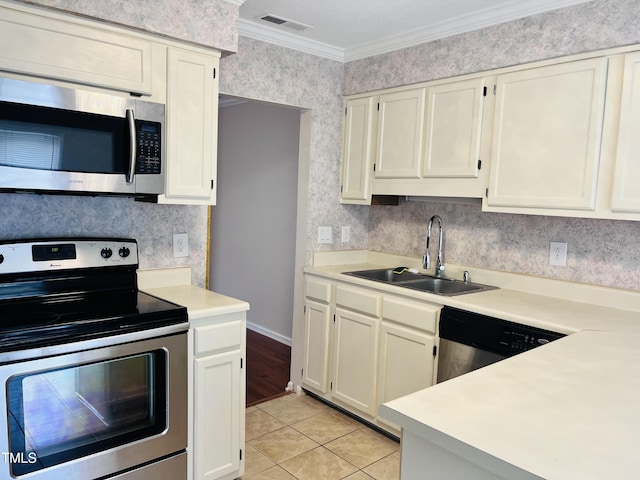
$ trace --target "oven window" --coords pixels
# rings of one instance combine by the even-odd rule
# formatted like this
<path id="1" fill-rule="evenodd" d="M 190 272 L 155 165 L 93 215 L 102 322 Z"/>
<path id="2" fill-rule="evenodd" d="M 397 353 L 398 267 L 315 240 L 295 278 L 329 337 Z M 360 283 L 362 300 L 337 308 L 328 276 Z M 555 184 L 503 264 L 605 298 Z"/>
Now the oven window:
<path id="1" fill-rule="evenodd" d="M 162 350 L 102 362 L 47 371 L 42 371 L 11 377 L 7 383 L 9 411 L 9 446 L 13 455 L 12 470 L 13 475 L 21 475 L 157 434 L 165 430 L 167 422 L 166 403 L 166 353 Z"/>

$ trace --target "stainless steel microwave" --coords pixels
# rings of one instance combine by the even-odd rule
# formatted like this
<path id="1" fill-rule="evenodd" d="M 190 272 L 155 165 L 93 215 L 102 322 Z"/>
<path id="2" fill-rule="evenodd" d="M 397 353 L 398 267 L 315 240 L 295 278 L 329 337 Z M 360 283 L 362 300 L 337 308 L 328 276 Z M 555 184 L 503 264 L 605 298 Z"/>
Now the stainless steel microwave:
<path id="1" fill-rule="evenodd" d="M 5 78 L 0 78 L 0 191 L 18 191 L 102 195 L 121 195 L 151 199 L 164 192 L 164 105 L 127 97 Z"/>

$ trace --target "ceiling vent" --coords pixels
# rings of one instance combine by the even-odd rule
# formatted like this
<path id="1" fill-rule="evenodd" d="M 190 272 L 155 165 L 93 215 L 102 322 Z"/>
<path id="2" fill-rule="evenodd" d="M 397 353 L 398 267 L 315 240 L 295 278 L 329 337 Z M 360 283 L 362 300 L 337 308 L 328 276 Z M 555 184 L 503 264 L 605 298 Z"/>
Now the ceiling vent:
<path id="1" fill-rule="evenodd" d="M 263 21 L 268 22 L 275 25 L 287 28 L 298 31 L 303 31 L 314 27 L 311 26 L 271 14 L 267 14 L 258 18 Z"/>

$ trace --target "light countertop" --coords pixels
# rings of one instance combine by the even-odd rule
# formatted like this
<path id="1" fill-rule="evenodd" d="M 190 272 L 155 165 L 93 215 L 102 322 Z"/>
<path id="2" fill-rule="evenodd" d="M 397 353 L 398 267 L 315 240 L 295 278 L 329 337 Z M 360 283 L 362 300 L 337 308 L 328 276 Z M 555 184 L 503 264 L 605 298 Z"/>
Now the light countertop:
<path id="1" fill-rule="evenodd" d="M 247 302 L 217 293 L 206 289 L 191 285 L 191 270 L 187 267 L 179 268 L 154 269 L 138 271 L 138 286 L 142 291 L 180 305 L 187 307 L 190 320 L 216 315 L 246 311 L 250 308 Z"/>
<path id="2" fill-rule="evenodd" d="M 579 332 L 549 344 L 401 398 L 388 402 L 380 407 L 379 414 L 417 435 L 445 448 L 463 457 L 472 458 L 482 467 L 494 471 L 496 461 L 505 462 L 545 479 L 637 479 L 637 448 L 640 443 L 640 364 L 640 329 L 634 332 Z"/>
<path id="3" fill-rule="evenodd" d="M 305 272 L 386 292 L 405 296 L 442 305 L 454 307 L 519 323 L 568 334 L 583 330 L 614 330 L 633 329 L 640 324 L 640 312 L 632 310 L 539 294 L 534 294 L 511 288 L 504 288 L 448 297 L 345 275 L 344 272 L 390 267 L 383 264 L 362 263 L 358 264 L 306 267 Z M 611 289 L 603 288 L 609 295 Z M 628 292 L 620 292 L 626 296 Z M 391 264 L 396 267 L 401 264 Z"/>

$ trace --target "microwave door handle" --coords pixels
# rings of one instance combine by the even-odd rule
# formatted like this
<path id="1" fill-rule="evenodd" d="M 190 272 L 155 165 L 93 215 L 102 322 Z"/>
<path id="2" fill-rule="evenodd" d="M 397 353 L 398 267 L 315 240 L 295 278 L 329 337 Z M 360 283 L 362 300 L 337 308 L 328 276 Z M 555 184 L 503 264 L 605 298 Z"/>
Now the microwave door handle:
<path id="1" fill-rule="evenodd" d="M 129 167 L 126 173 L 126 181 L 129 185 L 134 182 L 137 151 L 137 143 L 134 110 L 132 109 L 126 109 L 126 118 L 128 122 L 129 127 L 130 139 L 130 148 Z"/>

